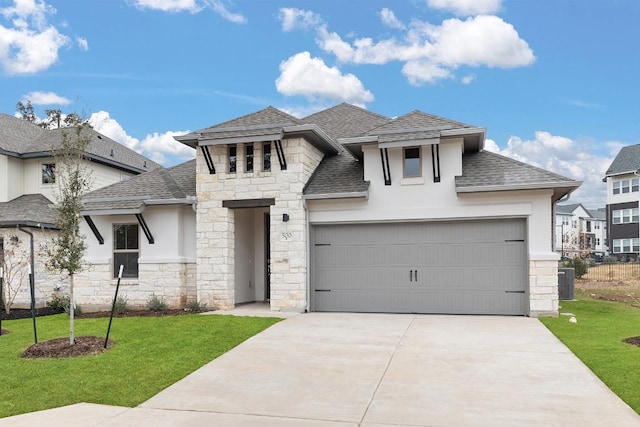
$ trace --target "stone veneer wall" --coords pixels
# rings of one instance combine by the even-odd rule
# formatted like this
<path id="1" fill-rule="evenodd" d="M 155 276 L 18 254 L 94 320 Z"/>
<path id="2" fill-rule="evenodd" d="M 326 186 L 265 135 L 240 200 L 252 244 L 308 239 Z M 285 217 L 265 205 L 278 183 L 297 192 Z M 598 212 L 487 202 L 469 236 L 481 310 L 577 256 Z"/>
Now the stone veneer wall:
<path id="1" fill-rule="evenodd" d="M 245 173 L 244 147 L 238 144 L 237 173 L 228 173 L 227 146 L 208 146 L 217 172 L 210 174 L 200 150 L 197 155 L 197 287 L 198 301 L 207 303 L 210 308 L 229 309 L 235 305 L 235 272 L 234 214 L 232 209 L 222 207 L 222 200 L 231 200 L 275 198 L 275 205 L 270 207 L 271 281 L 271 310 L 283 310 L 303 311 L 306 306 L 307 243 L 306 220 L 302 191 L 309 178 L 322 159 L 324 154 L 301 138 L 282 140 L 287 169 L 281 169 L 272 143 L 271 171 L 262 171 L 262 143 L 254 143 L 254 172 Z M 290 219 L 286 223 L 282 221 L 282 213 L 287 213 Z M 282 233 L 291 233 L 291 240 L 282 239 Z"/>
<path id="2" fill-rule="evenodd" d="M 16 228 L 0 228 L 0 237 L 4 240 L 6 263 L 15 265 L 20 264 L 20 268 L 12 268 L 16 274 L 11 274 L 11 284 L 7 279 L 7 270 L 4 274 L 3 288 L 5 292 L 5 299 L 8 287 L 17 291 L 12 307 L 17 308 L 29 308 L 31 302 L 29 282 L 30 262 L 30 236 Z M 55 235 L 55 231 L 27 227 L 26 229 L 34 235 L 35 274 L 34 282 L 36 306 L 40 307 L 45 305 L 51 298 L 56 289 L 65 287 L 68 282 L 64 276 L 48 272 L 45 266 L 46 259 L 43 250 L 44 246 Z M 15 249 L 10 241 L 13 236 L 17 237 L 19 242 Z M 9 257 L 9 250 L 14 251 L 14 257 Z"/>
<path id="3" fill-rule="evenodd" d="M 196 296 L 195 271 L 195 263 L 179 262 L 171 263 L 139 263 L 139 277 L 135 279 L 122 279 L 118 295 L 127 299 L 127 307 L 132 308 L 146 308 L 148 300 L 153 294 L 164 298 L 170 308 L 182 308 L 187 302 L 195 300 Z M 75 277 L 75 296 L 76 302 L 82 309 L 90 311 L 109 309 L 115 294 L 117 279 L 112 279 L 111 262 L 93 264 Z"/>
<path id="4" fill-rule="evenodd" d="M 532 317 L 539 317 L 548 316 L 557 317 L 559 308 L 558 291 L 558 260 L 529 260 L 529 296 L 530 306 L 529 315 Z"/>

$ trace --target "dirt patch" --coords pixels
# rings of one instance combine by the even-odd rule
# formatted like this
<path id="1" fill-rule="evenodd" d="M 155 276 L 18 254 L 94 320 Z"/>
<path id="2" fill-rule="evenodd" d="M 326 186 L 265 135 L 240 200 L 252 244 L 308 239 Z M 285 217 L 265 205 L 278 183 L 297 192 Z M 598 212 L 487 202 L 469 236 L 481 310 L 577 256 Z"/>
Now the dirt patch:
<path id="1" fill-rule="evenodd" d="M 3 310 L 0 314 L 2 320 L 14 320 L 26 318 L 30 318 L 32 315 L 30 309 L 11 309 L 9 315 Z M 36 317 L 38 317 L 56 314 L 64 312 L 60 310 L 55 310 L 49 307 L 43 307 L 35 309 L 35 313 Z"/>
<path id="2" fill-rule="evenodd" d="M 640 336 L 635 336 L 637 337 L 632 337 L 624 339 L 623 342 L 636 346 L 640 347 Z"/>
<path id="3" fill-rule="evenodd" d="M 54 339 L 32 345 L 22 353 L 22 357 L 27 358 L 61 358 L 83 356 L 99 354 L 105 351 L 104 346 L 104 338 L 92 336 L 75 337 L 75 344 L 70 346 L 69 337 Z M 109 340 L 107 348 L 111 348 L 113 344 L 112 340 Z"/>
<path id="4" fill-rule="evenodd" d="M 118 314 L 114 314 L 114 317 L 155 317 L 174 316 L 187 314 L 192 313 L 183 309 L 171 309 L 163 311 L 139 310 L 128 310 L 124 313 Z M 110 311 L 102 311 L 100 312 L 93 312 L 83 313 L 74 317 L 78 318 L 95 318 L 110 317 Z"/>
<path id="5" fill-rule="evenodd" d="M 575 282 L 576 294 L 586 296 L 593 298 L 623 303 L 632 306 L 640 308 L 640 280 L 630 280 L 598 281 L 579 279 Z"/>
<path id="6" fill-rule="evenodd" d="M 9 331 L 5 329 L 0 329 L 0 335 L 4 335 L 9 334 L 10 331 Z"/>

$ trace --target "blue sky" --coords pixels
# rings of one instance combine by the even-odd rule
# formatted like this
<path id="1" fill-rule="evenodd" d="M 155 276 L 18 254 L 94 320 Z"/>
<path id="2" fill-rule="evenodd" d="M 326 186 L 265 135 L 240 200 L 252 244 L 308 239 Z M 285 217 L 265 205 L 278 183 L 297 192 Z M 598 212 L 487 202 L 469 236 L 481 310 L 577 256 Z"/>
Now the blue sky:
<path id="1" fill-rule="evenodd" d="M 350 102 L 387 116 L 397 116 L 417 109 L 488 129 L 486 148 L 585 182 L 570 199 L 589 207 L 605 206 L 604 173 L 621 146 L 640 143 L 639 91 L 640 61 L 639 0 L 351 0 L 347 1 L 225 0 L 0 0 L 0 112 L 15 114 L 15 102 L 31 100 L 41 118 L 50 107 L 86 115 L 97 130 L 168 166 L 191 158 L 194 152 L 173 140 L 173 135 L 206 127 L 271 105 L 300 117 L 341 102 Z"/>

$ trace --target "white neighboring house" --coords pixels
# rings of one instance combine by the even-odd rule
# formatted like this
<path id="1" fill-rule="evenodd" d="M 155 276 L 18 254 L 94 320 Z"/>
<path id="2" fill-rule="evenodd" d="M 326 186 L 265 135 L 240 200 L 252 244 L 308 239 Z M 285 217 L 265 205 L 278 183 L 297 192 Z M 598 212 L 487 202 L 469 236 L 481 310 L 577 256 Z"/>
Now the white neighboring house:
<path id="1" fill-rule="evenodd" d="M 267 300 L 274 311 L 318 311 L 485 314 L 541 316 L 558 314 L 557 269 L 558 254 L 553 251 L 553 204 L 580 186 L 579 182 L 484 150 L 485 129 L 417 111 L 393 119 L 347 104 L 341 104 L 300 119 L 271 107 L 176 138 L 197 150 L 196 160 L 170 169 L 154 171 L 87 195 L 84 214 L 91 218 L 97 230 L 83 229 L 90 245 L 88 257 L 95 268 L 78 279 L 78 303 L 105 306 L 113 299 L 118 265 L 125 262 L 127 274 L 122 290 L 130 303 L 143 304 L 152 293 L 164 297 L 174 307 L 194 299 L 214 309 L 227 309 L 243 303 Z"/>
<path id="2" fill-rule="evenodd" d="M 604 208 L 587 210 L 582 204 L 570 204 L 566 205 L 555 205 L 555 235 L 554 239 L 555 251 L 563 257 L 572 258 L 577 257 L 599 259 L 608 254 L 607 241 L 607 235 L 606 212 Z"/>
<path id="3" fill-rule="evenodd" d="M 29 265 L 31 261 L 30 246 L 33 238 L 34 255 L 33 260 L 35 273 L 34 277 L 36 304 L 43 305 L 60 285 L 63 279 L 48 273 L 44 267 L 44 260 L 40 252 L 41 247 L 55 232 L 55 212 L 54 205 L 57 190 L 55 161 L 50 152 L 60 145 L 65 129 L 43 129 L 27 121 L 0 113 L 0 261 L 4 266 L 5 289 L 8 284 L 18 292 L 13 303 L 15 307 L 27 306 L 30 302 L 28 279 Z M 85 154 L 87 167 L 90 172 L 92 190 L 139 174 L 159 168 L 158 164 L 93 130 L 87 129 L 91 141 Z"/>

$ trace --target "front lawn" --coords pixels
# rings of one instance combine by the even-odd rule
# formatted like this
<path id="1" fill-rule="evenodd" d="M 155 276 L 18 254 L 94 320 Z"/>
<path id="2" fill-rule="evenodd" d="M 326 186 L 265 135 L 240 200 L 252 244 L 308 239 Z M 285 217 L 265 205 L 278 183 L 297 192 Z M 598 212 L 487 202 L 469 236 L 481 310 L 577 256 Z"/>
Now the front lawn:
<path id="1" fill-rule="evenodd" d="M 577 301 L 561 301 L 561 313 L 574 313 L 577 323 L 569 323 L 569 317 L 562 315 L 558 318 L 541 318 L 542 323 L 549 329 L 611 389 L 639 414 L 640 411 L 640 348 L 623 342 L 625 338 L 640 336 L 640 309 L 619 303 L 586 298 L 582 298 Z"/>
<path id="2" fill-rule="evenodd" d="M 282 319 L 191 314 L 179 316 L 114 318 L 110 336 L 115 345 L 101 355 L 62 359 L 23 359 L 19 354 L 33 343 L 32 319 L 2 321 L 2 328 L 9 330 L 9 334 L 0 336 L 0 418 L 18 414 L 83 402 L 133 407 L 148 399 L 170 385 L 254 335 Z M 68 335 L 69 318 L 65 314 L 37 318 L 39 342 Z M 75 320 L 76 336 L 90 335 L 105 336 L 109 318 Z"/>

